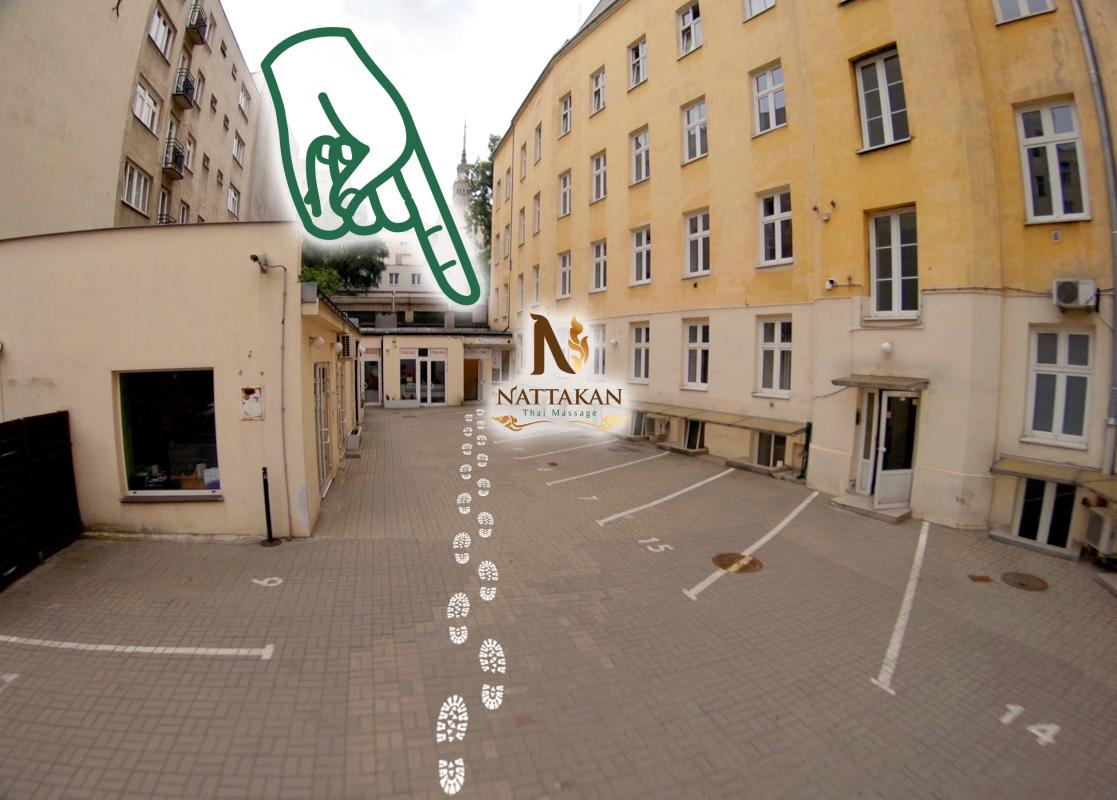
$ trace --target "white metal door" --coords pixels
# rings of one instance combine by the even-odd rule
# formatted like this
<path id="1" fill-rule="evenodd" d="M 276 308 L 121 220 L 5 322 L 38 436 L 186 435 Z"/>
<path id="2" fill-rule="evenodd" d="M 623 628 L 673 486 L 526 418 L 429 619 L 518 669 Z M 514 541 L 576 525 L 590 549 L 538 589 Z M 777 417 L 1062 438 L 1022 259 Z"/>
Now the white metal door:
<path id="1" fill-rule="evenodd" d="M 914 450 L 919 396 L 909 393 L 883 391 L 880 396 L 880 428 L 877 462 L 877 470 L 873 503 L 874 508 L 888 508 L 905 507 L 910 504 L 913 475 Z"/>
<path id="2" fill-rule="evenodd" d="M 323 498 L 329 488 L 332 477 L 331 436 L 329 420 L 328 389 L 328 363 L 315 363 L 314 381 L 315 417 L 317 432 L 317 451 L 319 486 Z"/>
<path id="3" fill-rule="evenodd" d="M 878 395 L 876 389 L 864 391 L 861 408 L 861 430 L 859 446 L 858 471 L 855 487 L 855 491 L 859 494 L 868 496 L 872 494 L 873 484 L 876 462 L 876 453 L 879 424 Z"/>

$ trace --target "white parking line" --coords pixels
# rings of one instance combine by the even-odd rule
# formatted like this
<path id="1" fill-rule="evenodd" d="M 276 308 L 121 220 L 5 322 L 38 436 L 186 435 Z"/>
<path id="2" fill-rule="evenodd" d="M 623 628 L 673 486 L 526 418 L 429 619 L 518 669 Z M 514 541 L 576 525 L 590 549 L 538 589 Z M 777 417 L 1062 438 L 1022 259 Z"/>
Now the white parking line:
<path id="1" fill-rule="evenodd" d="M 638 507 L 630 509 L 600 520 L 596 521 L 598 525 L 603 527 L 607 524 L 620 518 L 632 515 L 639 512 L 666 502 L 700 487 L 711 482 L 724 477 L 736 471 L 733 467 L 723 472 L 684 488 L 664 497 Z"/>
<path id="2" fill-rule="evenodd" d="M 912 567 L 901 606 L 880 672 L 877 677 L 870 679 L 872 683 L 893 696 L 897 694 L 890 684 L 894 673 L 911 613 L 916 589 L 923 559 L 924 558 L 930 523 L 925 521 L 922 526 Z"/>
<path id="3" fill-rule="evenodd" d="M 781 532 L 791 522 L 818 496 L 819 492 L 814 492 L 802 502 L 786 517 L 780 523 L 747 549 L 740 554 L 743 556 L 751 556 L 765 544 Z M 690 590 L 683 589 L 683 593 L 692 600 L 696 601 L 699 594 L 727 573 L 722 570 L 717 570 Z"/>
<path id="4" fill-rule="evenodd" d="M 669 452 L 664 452 L 617 465 L 570 477 L 546 483 L 547 487 L 600 474 L 609 471 L 623 468 L 672 454 Z"/>
<path id="5" fill-rule="evenodd" d="M 129 654 L 176 655 L 222 657 L 249 657 L 270 660 L 274 652 L 274 645 L 269 644 L 262 648 L 233 648 L 187 647 L 97 644 L 36 639 L 13 636 L 0 635 L 0 643 L 5 643 L 41 647 L 52 649 Z"/>
<path id="6" fill-rule="evenodd" d="M 0 695 L 15 682 L 21 675 L 15 673 L 5 674 L 0 673 Z"/>
<path id="7" fill-rule="evenodd" d="M 608 440 L 572 447 L 526 456 L 516 456 L 513 460 L 527 460 L 564 453 L 587 448 L 602 446 L 616 443 L 611 439 Z"/>

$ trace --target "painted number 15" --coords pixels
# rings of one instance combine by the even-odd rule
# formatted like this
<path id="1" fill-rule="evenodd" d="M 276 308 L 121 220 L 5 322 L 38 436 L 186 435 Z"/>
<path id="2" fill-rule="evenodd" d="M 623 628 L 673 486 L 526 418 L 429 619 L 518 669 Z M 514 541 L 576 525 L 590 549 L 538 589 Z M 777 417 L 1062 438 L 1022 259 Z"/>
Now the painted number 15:
<path id="1" fill-rule="evenodd" d="M 1027 726 L 1026 731 L 1034 735 L 1041 746 L 1055 743 L 1055 737 L 1061 729 L 1058 725 L 1047 723 Z M 1010 725 L 1026 710 L 1022 706 L 1010 704 L 1005 707 L 1009 710 L 999 719 L 1003 725 Z"/>
<path id="2" fill-rule="evenodd" d="M 645 545 L 647 550 L 656 553 L 661 553 L 675 549 L 671 545 L 663 543 L 657 544 L 652 544 L 661 541 L 657 538 L 649 538 L 651 539 L 638 540 L 638 543 Z"/>

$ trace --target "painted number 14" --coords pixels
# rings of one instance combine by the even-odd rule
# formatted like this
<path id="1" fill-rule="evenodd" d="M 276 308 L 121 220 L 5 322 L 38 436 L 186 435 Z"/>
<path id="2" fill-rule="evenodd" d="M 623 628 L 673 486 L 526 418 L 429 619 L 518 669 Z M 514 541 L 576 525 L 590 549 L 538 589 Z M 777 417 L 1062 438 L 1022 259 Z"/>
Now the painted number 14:
<path id="1" fill-rule="evenodd" d="M 1055 737 L 1060 730 L 1059 725 L 1045 723 L 1027 726 L 1026 731 L 1034 735 L 1041 746 L 1055 743 Z M 1005 707 L 1009 710 L 999 719 L 1003 725 L 1010 725 L 1026 710 L 1022 706 L 1010 704 Z"/>
<path id="2" fill-rule="evenodd" d="M 671 545 L 663 543 L 659 544 L 651 544 L 660 541 L 659 538 L 653 538 L 642 540 L 638 540 L 638 543 L 646 545 L 646 549 L 652 552 L 661 553 L 674 549 Z"/>

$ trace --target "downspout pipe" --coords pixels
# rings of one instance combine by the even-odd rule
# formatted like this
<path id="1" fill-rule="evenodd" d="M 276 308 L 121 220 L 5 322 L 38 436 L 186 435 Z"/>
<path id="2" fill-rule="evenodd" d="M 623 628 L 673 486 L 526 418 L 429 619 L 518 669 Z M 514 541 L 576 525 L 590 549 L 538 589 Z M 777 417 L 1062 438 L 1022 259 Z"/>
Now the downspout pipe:
<path id="1" fill-rule="evenodd" d="M 283 283 L 281 317 L 280 366 L 280 410 L 281 436 L 286 514 L 288 525 L 287 529 L 289 538 L 294 538 L 287 447 L 286 392 L 286 317 L 289 276 L 287 266 L 268 263 L 266 255 L 253 255 L 252 259 L 264 274 L 273 269 L 283 269 Z"/>
<path id="2" fill-rule="evenodd" d="M 1087 64 L 1099 127 L 1106 177 L 1110 223 L 1111 251 L 1113 286 L 1117 289 L 1117 165 L 1115 165 L 1113 140 L 1105 93 L 1097 60 L 1097 55 L 1083 8 L 1082 0 L 1070 0 L 1073 9 Z M 1114 459 L 1117 452 L 1117 294 L 1114 298 L 1114 323 L 1112 328 L 1110 385 L 1107 410 L 1103 472 L 1114 473 L 1117 466 Z"/>

